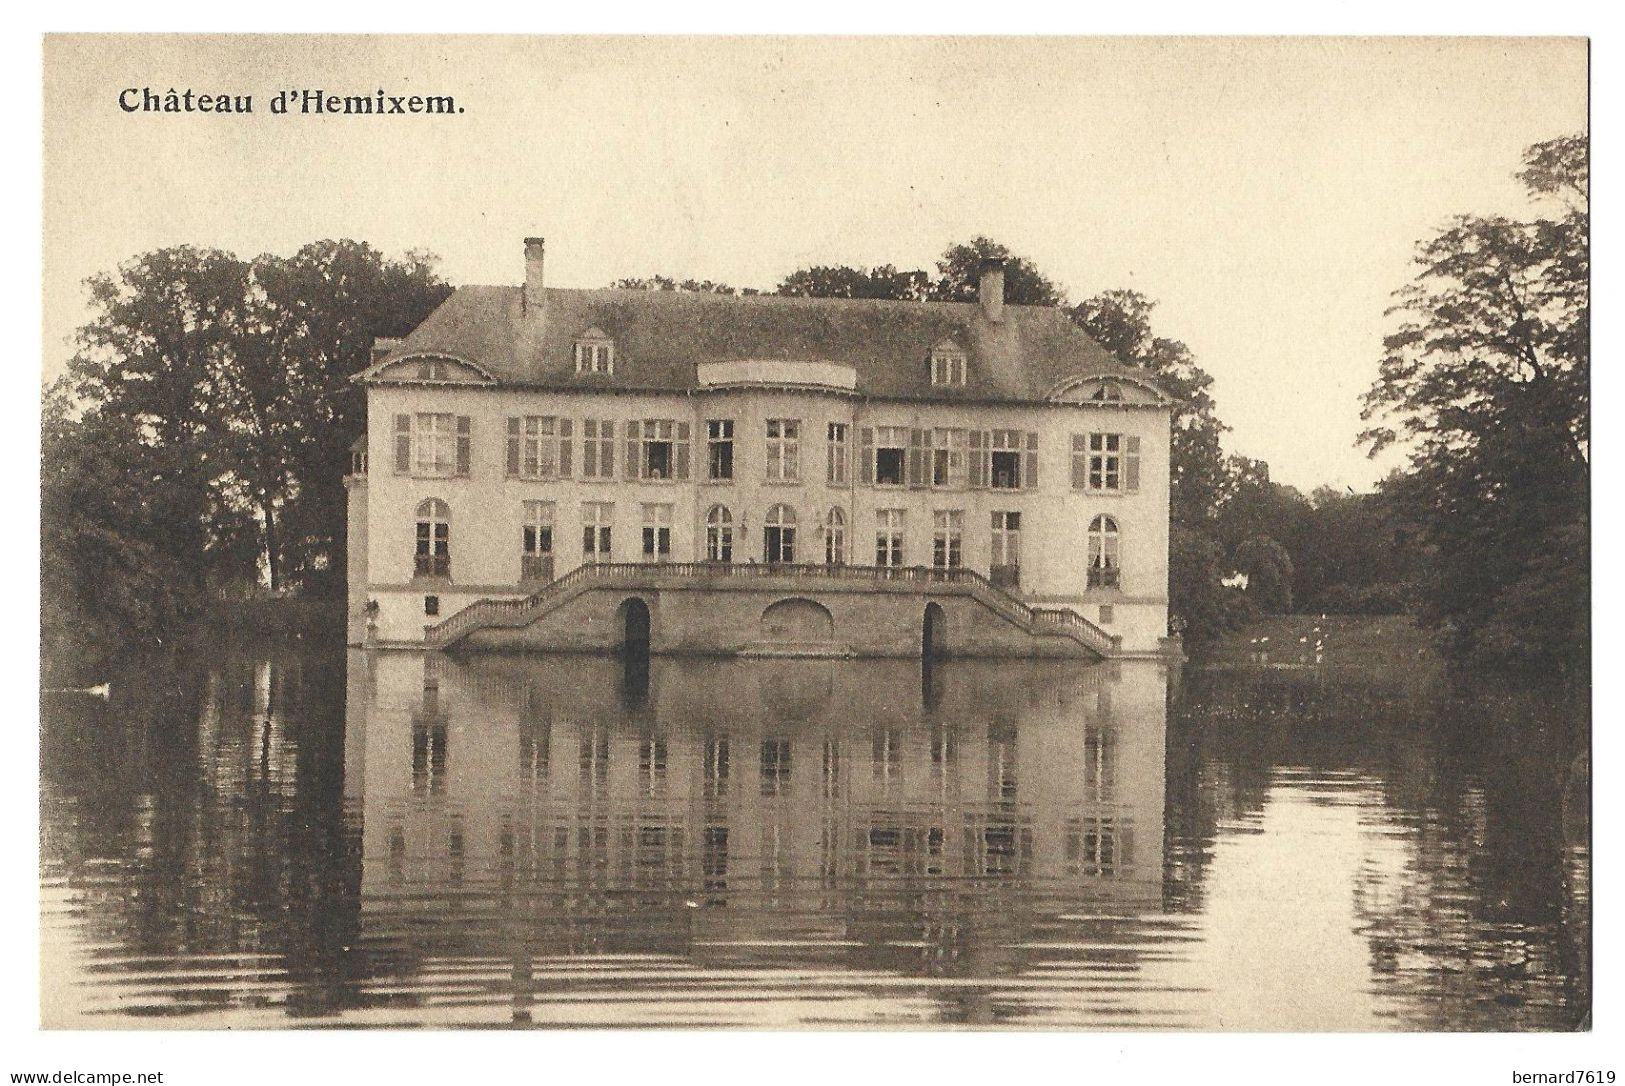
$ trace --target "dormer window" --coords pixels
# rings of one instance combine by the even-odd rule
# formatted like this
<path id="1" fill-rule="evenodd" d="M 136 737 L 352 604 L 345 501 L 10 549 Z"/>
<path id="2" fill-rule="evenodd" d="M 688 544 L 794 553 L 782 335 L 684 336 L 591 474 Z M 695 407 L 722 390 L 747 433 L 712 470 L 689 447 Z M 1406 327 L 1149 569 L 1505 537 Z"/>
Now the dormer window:
<path id="1" fill-rule="evenodd" d="M 1103 402 L 1122 402 L 1124 397 L 1121 385 L 1114 381 L 1103 381 L 1091 396 L 1091 400 Z"/>
<path id="2" fill-rule="evenodd" d="M 946 340 L 933 347 L 931 355 L 932 385 L 937 386 L 947 386 L 962 387 L 966 384 L 967 364 L 965 351 L 954 340 Z"/>
<path id="3" fill-rule="evenodd" d="M 614 366 L 614 345 L 612 340 L 598 328 L 594 327 L 581 334 L 575 342 L 575 365 L 577 374 L 613 374 Z"/>

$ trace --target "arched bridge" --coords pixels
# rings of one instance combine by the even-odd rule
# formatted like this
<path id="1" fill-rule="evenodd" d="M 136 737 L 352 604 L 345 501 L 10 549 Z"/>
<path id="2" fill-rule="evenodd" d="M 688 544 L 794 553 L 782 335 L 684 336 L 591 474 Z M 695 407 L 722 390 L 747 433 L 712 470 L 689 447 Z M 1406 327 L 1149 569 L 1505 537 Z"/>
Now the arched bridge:
<path id="1" fill-rule="evenodd" d="M 434 648 L 471 647 L 614 651 L 625 643 L 626 601 L 638 598 L 642 637 L 654 652 L 739 653 L 876 656 L 916 655 L 925 649 L 939 655 L 1113 657 L 1121 654 L 1121 640 L 1068 609 L 1032 607 L 971 570 L 853 566 L 699 563 L 606 563 L 581 566 L 523 599 L 477 601 L 425 631 L 425 644 Z"/>

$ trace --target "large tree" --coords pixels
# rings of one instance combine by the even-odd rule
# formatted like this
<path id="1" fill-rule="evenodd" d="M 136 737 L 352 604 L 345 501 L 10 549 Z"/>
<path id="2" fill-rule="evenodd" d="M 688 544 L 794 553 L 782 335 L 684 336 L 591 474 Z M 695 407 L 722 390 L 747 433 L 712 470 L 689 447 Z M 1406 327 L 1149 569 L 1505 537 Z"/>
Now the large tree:
<path id="1" fill-rule="evenodd" d="M 1400 442 L 1411 449 L 1408 473 L 1386 487 L 1398 510 L 1433 556 L 1420 583 L 1424 617 L 1447 630 L 1461 655 L 1504 663 L 1522 662 L 1545 672 L 1566 671 L 1589 653 L 1585 572 L 1589 569 L 1589 236 L 1587 143 L 1581 135 L 1536 144 L 1526 152 L 1522 177 L 1542 212 L 1531 219 L 1462 215 L 1416 249 L 1417 277 L 1396 293 L 1397 329 L 1387 337 L 1379 377 L 1365 399 L 1365 417 L 1374 424 L 1361 437 L 1374 453 Z"/>
<path id="2" fill-rule="evenodd" d="M 79 330 L 78 349 L 69 366 L 71 393 L 92 419 L 81 434 L 96 437 L 112 470 L 114 456 L 138 458 L 147 477 L 142 500 L 152 521 L 164 529 L 152 542 L 167 567 L 178 571 L 192 589 L 200 589 L 211 564 L 208 555 L 225 501 L 222 494 L 232 466 L 228 416 L 222 405 L 227 375 L 235 363 L 248 316 L 249 264 L 223 251 L 184 246 L 147 253 L 126 263 L 114 273 L 96 275 L 87 282 L 94 318 Z"/>
<path id="3" fill-rule="evenodd" d="M 349 379 L 368 364 L 373 338 L 408 333 L 450 292 L 422 253 L 395 261 L 356 241 L 319 241 L 287 258 L 263 256 L 249 263 L 222 251 L 183 246 L 144 254 L 88 281 L 92 311 L 63 385 L 50 393 L 44 497 L 57 502 L 64 524 L 93 507 L 108 537 L 47 535 L 48 566 L 78 578 L 77 589 L 113 599 L 124 587 L 91 571 L 143 565 L 151 577 L 172 583 L 178 599 L 195 598 L 209 581 L 254 581 L 267 572 L 273 588 L 305 577 L 322 561 L 336 572 L 345 519 L 342 484 L 350 441 L 363 430 L 363 396 Z M 99 464 L 110 489 L 140 510 L 118 518 L 83 500 L 86 472 Z M 157 615 L 177 608 L 116 605 L 108 615 Z"/>
<path id="4" fill-rule="evenodd" d="M 273 588 L 286 581 L 309 582 L 323 561 L 331 568 L 342 549 L 345 498 L 342 482 L 351 441 L 364 429 L 364 395 L 350 379 L 368 365 L 375 338 L 405 336 L 451 292 L 436 272 L 434 256 L 415 251 L 393 260 L 363 242 L 326 240 L 306 244 L 291 257 L 261 256 L 254 261 L 251 318 L 236 361 L 228 375 L 226 412 L 232 423 L 238 470 L 262 527 L 265 562 Z"/>

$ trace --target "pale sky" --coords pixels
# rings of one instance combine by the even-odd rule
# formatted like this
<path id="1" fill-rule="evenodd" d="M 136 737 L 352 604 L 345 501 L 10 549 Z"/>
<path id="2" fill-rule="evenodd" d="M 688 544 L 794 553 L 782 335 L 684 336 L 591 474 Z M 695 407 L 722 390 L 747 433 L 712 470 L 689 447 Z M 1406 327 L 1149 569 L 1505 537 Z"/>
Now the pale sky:
<path id="1" fill-rule="evenodd" d="M 596 288 L 624 275 L 671 274 L 770 288 L 793 269 L 818 262 L 930 268 L 946 244 L 985 233 L 1034 261 L 1074 298 L 1125 286 L 1157 299 L 1156 331 L 1186 342 L 1213 377 L 1228 450 L 1267 460 L 1277 481 L 1365 489 L 1387 468 L 1354 447 L 1360 396 L 1375 376 L 1391 291 L 1409 279 L 1412 246 L 1458 212 L 1530 212 L 1515 173 L 1526 145 L 1586 127 L 1586 46 L 1580 39 L 1117 39 L 68 38 L 45 45 L 44 371 L 60 373 L 72 331 L 87 317 L 82 279 L 148 249 L 183 243 L 284 255 L 319 237 L 357 237 L 391 254 L 428 248 L 452 283 L 519 283 L 524 235 L 546 236 L 549 285 Z M 465 113 L 447 117 L 272 116 L 269 101 L 280 88 L 454 95 Z M 123 88 L 253 94 L 252 116 L 125 114 L 117 105 Z"/>

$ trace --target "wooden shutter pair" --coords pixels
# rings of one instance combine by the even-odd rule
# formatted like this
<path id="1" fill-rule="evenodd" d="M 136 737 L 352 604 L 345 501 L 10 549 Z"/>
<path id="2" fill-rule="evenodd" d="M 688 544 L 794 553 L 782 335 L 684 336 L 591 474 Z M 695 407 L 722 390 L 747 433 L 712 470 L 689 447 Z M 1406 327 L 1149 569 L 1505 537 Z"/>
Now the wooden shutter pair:
<path id="1" fill-rule="evenodd" d="M 860 427 L 859 432 L 859 480 L 861 484 L 872 485 L 875 477 L 875 452 L 873 427 Z"/>
<path id="2" fill-rule="evenodd" d="M 412 415 L 403 413 L 395 415 L 395 470 L 397 474 L 410 474 L 412 467 Z M 455 474 L 465 476 L 471 474 L 471 418 L 467 416 L 455 416 L 456 449 Z"/>

